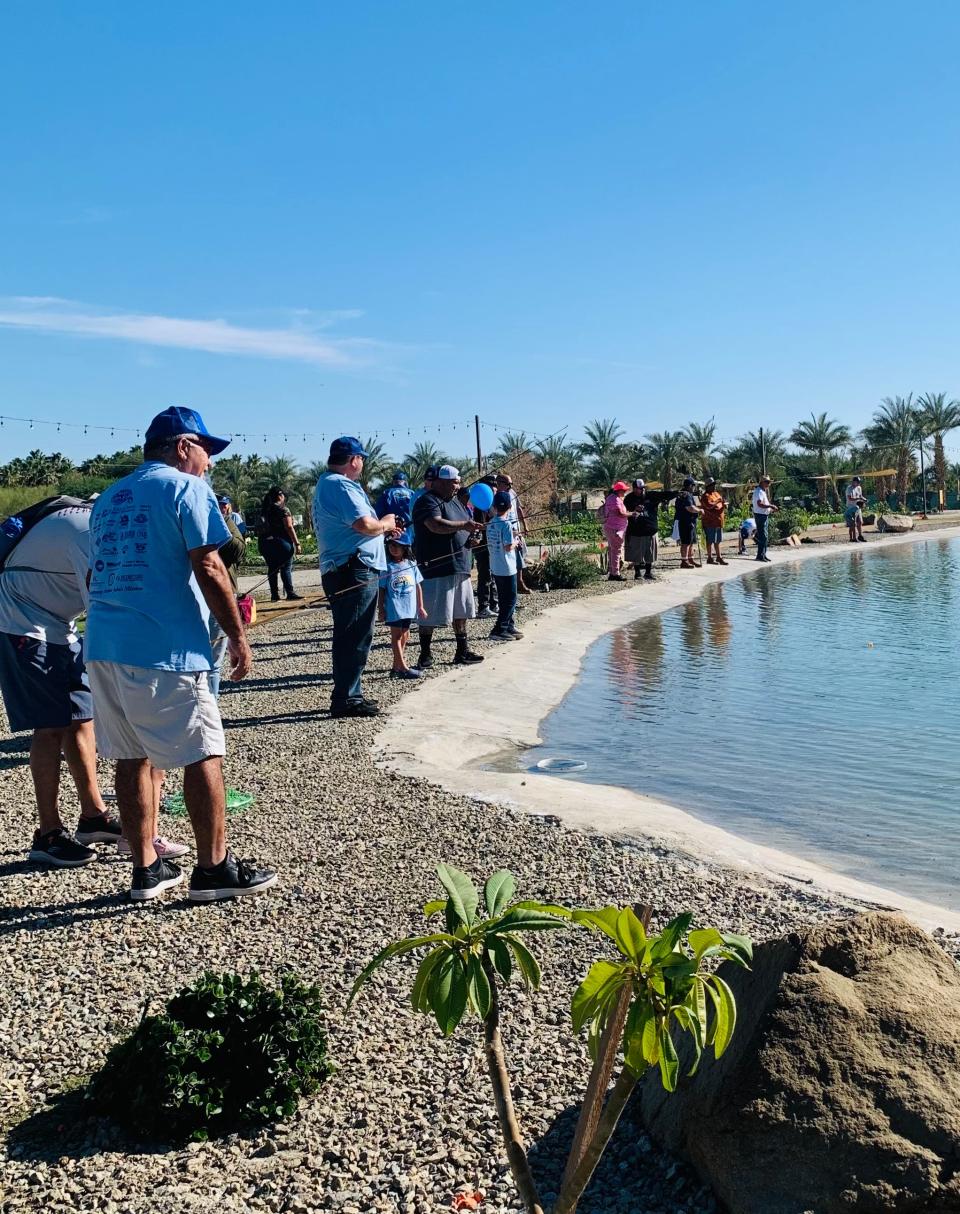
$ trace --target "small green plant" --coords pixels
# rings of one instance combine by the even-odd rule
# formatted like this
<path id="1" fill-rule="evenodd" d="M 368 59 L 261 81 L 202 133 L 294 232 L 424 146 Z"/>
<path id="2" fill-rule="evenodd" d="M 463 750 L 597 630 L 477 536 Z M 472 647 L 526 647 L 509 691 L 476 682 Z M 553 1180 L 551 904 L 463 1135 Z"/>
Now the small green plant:
<path id="1" fill-rule="evenodd" d="M 550 551 L 544 560 L 541 578 L 542 582 L 554 589 L 574 589 L 585 585 L 596 579 L 599 574 L 598 566 L 579 550 L 559 547 Z"/>
<path id="2" fill-rule="evenodd" d="M 633 1088 L 649 1067 L 657 1066 L 666 1090 L 675 1090 L 680 1066 L 673 1035 L 679 1031 L 692 1038 L 692 1074 L 707 1047 L 720 1057 L 736 1029 L 736 1007 L 732 991 L 720 975 L 705 970 L 703 964 L 725 959 L 747 966 L 753 954 L 749 939 L 710 928 L 690 932 L 691 914 L 676 916 L 659 935 L 648 935 L 650 907 L 638 915 L 632 908 L 573 909 L 530 901 L 514 901 L 515 879 L 506 869 L 492 874 L 483 889 L 483 914 L 478 892 L 469 876 L 443 863 L 436 870 L 448 897 L 426 903 L 425 916 L 443 915 L 445 930 L 406 938 L 388 945 L 362 970 L 351 991 L 350 1004 L 377 970 L 392 958 L 427 947 L 413 982 L 410 999 L 415 1010 L 432 1015 L 445 1037 L 451 1034 L 470 1011 L 482 1022 L 489 1077 L 510 1166 L 528 1214 L 544 1214 L 517 1123 L 500 1029 L 500 992 L 518 969 L 529 990 L 539 989 L 541 968 L 520 934 L 580 925 L 602 933 L 616 948 L 615 958 L 596 961 L 574 994 L 571 1008 L 574 1032 L 585 1030 L 594 1064 L 554 1214 L 572 1214 L 616 1126 Z M 621 1072 L 604 1104 L 617 1055 L 622 1052 Z"/>
<path id="3" fill-rule="evenodd" d="M 301 1095 L 312 1093 L 332 1070 L 320 1013 L 321 1001 L 318 987 L 304 985 L 291 974 L 283 975 L 279 988 L 267 987 L 257 973 L 244 976 L 208 973 L 170 1000 L 161 1015 L 145 1016 L 131 1035 L 111 1049 L 103 1067 L 90 1084 L 89 1097 L 99 1110 L 143 1135 L 169 1141 L 205 1139 L 246 1127 L 275 1122 L 293 1114 Z"/>

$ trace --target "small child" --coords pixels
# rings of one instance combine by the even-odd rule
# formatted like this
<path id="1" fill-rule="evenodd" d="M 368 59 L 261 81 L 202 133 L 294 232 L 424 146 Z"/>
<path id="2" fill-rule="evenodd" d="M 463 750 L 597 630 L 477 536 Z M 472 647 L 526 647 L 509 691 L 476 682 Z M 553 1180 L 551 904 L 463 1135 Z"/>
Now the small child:
<path id="1" fill-rule="evenodd" d="M 756 530 L 756 524 L 754 518 L 746 517 L 741 522 L 738 532 L 738 555 L 746 554 L 747 542 L 750 538 L 755 536 Z"/>
<path id="2" fill-rule="evenodd" d="M 405 653 L 413 618 L 426 618 L 421 585 L 423 579 L 419 569 L 411 557 L 411 546 L 398 539 L 389 539 L 386 544 L 388 569 L 379 578 L 378 613 L 381 621 L 386 621 L 390 628 L 393 657 L 393 667 L 390 673 L 390 678 L 415 679 L 420 677 L 420 671 L 407 667 Z"/>
<path id="3" fill-rule="evenodd" d="M 490 568 L 497 587 L 498 605 L 498 618 L 489 637 L 497 641 L 519 640 L 523 635 L 516 630 L 514 619 L 518 590 L 516 538 L 512 524 L 506 517 L 512 508 L 511 496 L 506 492 L 498 491 L 494 496 L 492 507 L 494 517 L 486 526 L 486 537 L 490 561 Z"/>

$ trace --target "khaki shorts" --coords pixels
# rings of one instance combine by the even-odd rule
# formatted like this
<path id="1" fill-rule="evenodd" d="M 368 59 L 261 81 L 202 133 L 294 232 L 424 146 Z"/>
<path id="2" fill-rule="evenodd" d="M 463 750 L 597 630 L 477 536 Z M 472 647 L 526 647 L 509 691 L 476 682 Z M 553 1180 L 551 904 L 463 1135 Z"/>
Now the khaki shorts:
<path id="1" fill-rule="evenodd" d="M 225 739 L 217 702 L 208 688 L 208 672 L 181 672 L 151 669 L 92 660 L 87 667 L 93 698 L 94 727 L 99 754 L 106 759 L 147 759 L 156 767 L 163 770 L 182 768 L 205 759 L 225 755 Z"/>

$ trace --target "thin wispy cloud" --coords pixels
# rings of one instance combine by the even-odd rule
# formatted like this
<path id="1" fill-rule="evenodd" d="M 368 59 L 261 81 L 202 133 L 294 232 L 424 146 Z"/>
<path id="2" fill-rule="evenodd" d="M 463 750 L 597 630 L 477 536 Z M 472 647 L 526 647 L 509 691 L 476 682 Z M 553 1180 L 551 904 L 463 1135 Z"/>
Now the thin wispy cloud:
<path id="1" fill-rule="evenodd" d="M 336 338 L 326 331 L 338 321 L 355 318 L 361 314 L 354 310 L 316 314 L 296 312 L 294 322 L 284 327 L 259 327 L 240 325 L 221 319 L 195 319 L 140 313 L 115 313 L 52 297 L 0 297 L 0 327 L 43 334 L 126 341 L 151 346 L 308 363 L 325 366 L 347 366 L 368 360 L 383 344 L 367 338 Z"/>

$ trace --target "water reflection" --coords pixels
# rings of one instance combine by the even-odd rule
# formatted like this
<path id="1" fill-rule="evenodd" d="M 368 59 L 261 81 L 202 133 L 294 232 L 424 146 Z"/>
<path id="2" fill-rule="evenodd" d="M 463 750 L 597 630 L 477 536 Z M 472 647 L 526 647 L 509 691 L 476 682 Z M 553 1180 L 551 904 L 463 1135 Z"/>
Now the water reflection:
<path id="1" fill-rule="evenodd" d="M 960 620 L 954 606 L 960 574 L 960 542 L 953 539 L 878 550 L 861 549 L 750 575 L 734 582 L 710 587 L 702 597 L 662 616 L 639 621 L 599 641 L 588 656 L 578 685 L 544 725 L 545 744 L 532 758 L 559 753 L 586 760 L 589 767 L 576 778 L 613 782 L 672 801 L 739 833 L 819 859 L 841 870 L 950 905 L 960 906 L 960 817 L 955 798 L 958 770 L 956 738 L 960 730 Z M 677 762 L 678 740 L 723 738 L 708 772 Z M 644 763 L 638 768 L 634 746 L 624 746 L 624 736 L 642 739 Z"/>

